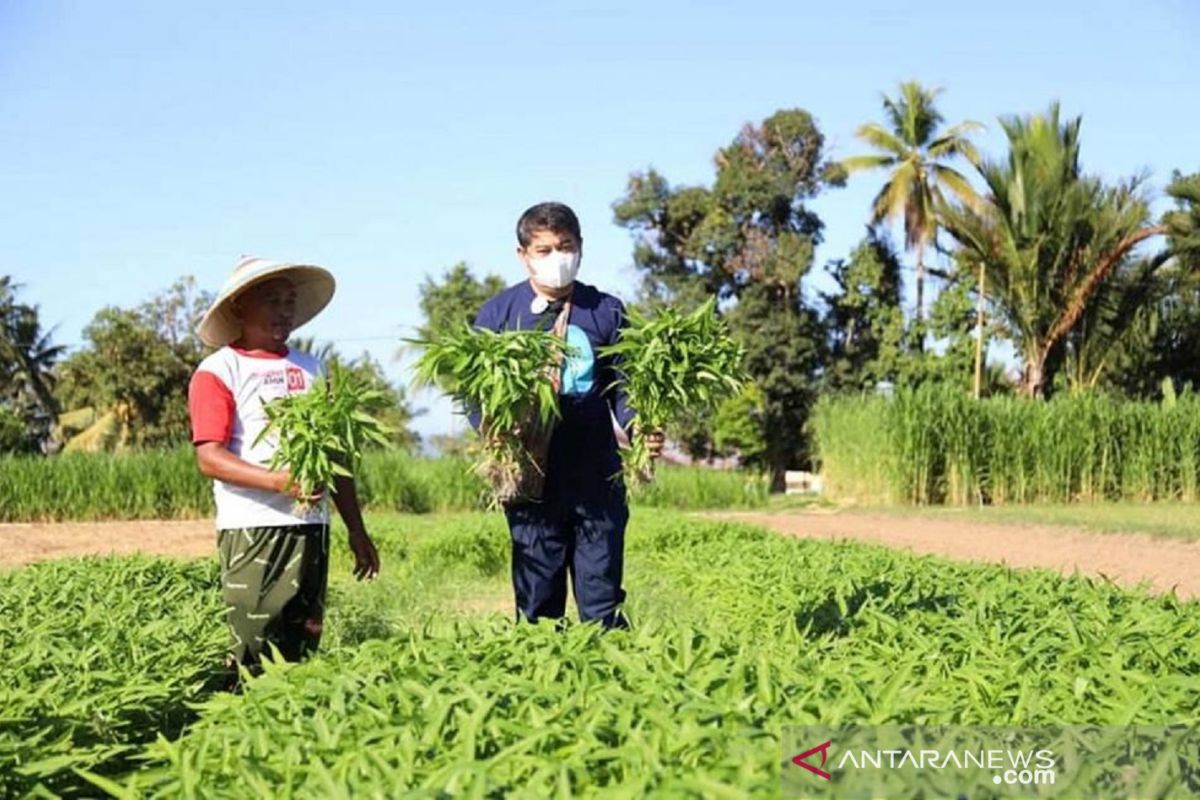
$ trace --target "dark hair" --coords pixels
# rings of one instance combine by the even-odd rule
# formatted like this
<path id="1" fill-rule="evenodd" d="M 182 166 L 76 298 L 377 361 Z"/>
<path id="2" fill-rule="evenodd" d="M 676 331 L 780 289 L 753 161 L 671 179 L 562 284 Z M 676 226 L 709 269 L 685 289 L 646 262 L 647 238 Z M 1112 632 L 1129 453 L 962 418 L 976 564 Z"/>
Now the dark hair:
<path id="1" fill-rule="evenodd" d="M 556 202 L 544 202 L 531 207 L 522 214 L 516 226 L 517 239 L 522 248 L 527 247 L 536 231 L 547 230 L 560 235 L 566 233 L 571 234 L 578 243 L 582 241 L 581 228 L 578 218 L 569 206 Z"/>

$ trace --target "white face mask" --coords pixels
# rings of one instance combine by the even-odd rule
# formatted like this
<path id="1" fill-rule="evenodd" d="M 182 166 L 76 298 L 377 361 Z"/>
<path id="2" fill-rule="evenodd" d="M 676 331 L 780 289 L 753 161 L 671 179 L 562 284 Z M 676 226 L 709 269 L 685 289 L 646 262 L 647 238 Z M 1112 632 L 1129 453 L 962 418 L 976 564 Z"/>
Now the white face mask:
<path id="1" fill-rule="evenodd" d="M 536 258 L 530 258 L 528 262 L 533 271 L 535 281 L 543 287 L 551 289 L 560 289 L 571 285 L 575 280 L 578 273 L 580 262 L 580 253 L 561 252 L 556 250 L 544 256 Z"/>

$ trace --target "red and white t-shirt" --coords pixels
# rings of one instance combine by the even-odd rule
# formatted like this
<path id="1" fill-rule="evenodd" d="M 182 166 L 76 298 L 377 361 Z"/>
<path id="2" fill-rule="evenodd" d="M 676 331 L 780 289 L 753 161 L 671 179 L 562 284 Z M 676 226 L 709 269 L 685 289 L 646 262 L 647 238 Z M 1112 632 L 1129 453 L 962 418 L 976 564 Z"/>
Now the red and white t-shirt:
<path id="1" fill-rule="evenodd" d="M 268 468 L 278 445 L 278 439 L 272 434 L 256 445 L 255 441 L 269 422 L 263 408 L 265 403 L 282 396 L 307 391 L 323 373 L 321 363 L 310 355 L 290 350 L 279 355 L 255 351 L 254 355 L 227 345 L 203 360 L 190 381 L 189 406 L 193 443 L 219 442 L 235 455 L 252 464 Z M 214 482 L 218 530 L 253 527 L 269 527 L 328 523 L 328 511 L 324 500 L 308 515 L 297 515 L 293 498 L 280 493 L 231 485 L 218 480 Z"/>

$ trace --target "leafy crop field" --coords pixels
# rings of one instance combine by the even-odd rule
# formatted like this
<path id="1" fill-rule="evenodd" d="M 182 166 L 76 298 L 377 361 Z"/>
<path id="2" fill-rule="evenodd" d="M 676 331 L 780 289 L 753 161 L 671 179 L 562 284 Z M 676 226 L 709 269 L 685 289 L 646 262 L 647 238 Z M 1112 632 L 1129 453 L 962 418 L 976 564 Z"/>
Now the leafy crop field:
<path id="1" fill-rule="evenodd" d="M 212 678 L 223 640 L 214 563 L 180 563 L 142 559 L 93 559 L 41 564 L 0 575 L 0 649 L 7 667 L 0 676 L 0 796 L 36 794 L 190 797 L 300 796 L 357 797 L 647 796 L 760 797 L 779 793 L 781 735 L 786 726 L 838 722 L 1003 724 L 1195 722 L 1200 701 L 1200 604 L 1130 592 L 1085 579 L 920 558 L 868 545 L 791 540 L 742 525 L 702 522 L 642 509 L 631 524 L 627 560 L 633 631 L 603 634 L 589 626 L 512 626 L 507 578 L 508 542 L 498 515 L 372 516 L 384 559 L 384 574 L 374 585 L 353 584 L 344 547 L 338 550 L 323 652 L 306 664 L 274 667 L 242 696 L 214 695 Z"/>

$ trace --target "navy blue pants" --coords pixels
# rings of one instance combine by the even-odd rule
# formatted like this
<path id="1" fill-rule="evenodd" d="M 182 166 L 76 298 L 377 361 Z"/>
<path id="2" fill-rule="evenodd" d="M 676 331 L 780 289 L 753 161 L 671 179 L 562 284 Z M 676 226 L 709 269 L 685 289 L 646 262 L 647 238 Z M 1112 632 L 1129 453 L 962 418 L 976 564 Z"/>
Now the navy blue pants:
<path id="1" fill-rule="evenodd" d="M 563 507 L 556 504 L 526 504 L 509 508 L 505 511 L 512 539 L 512 577 L 518 616 L 534 623 L 542 618 L 561 619 L 565 613 L 569 570 L 580 618 L 584 621 L 597 621 L 607 628 L 626 628 L 629 624 L 619 609 L 626 596 L 622 587 L 624 539 L 629 514 L 624 502 L 611 502 L 597 506 Z"/>

